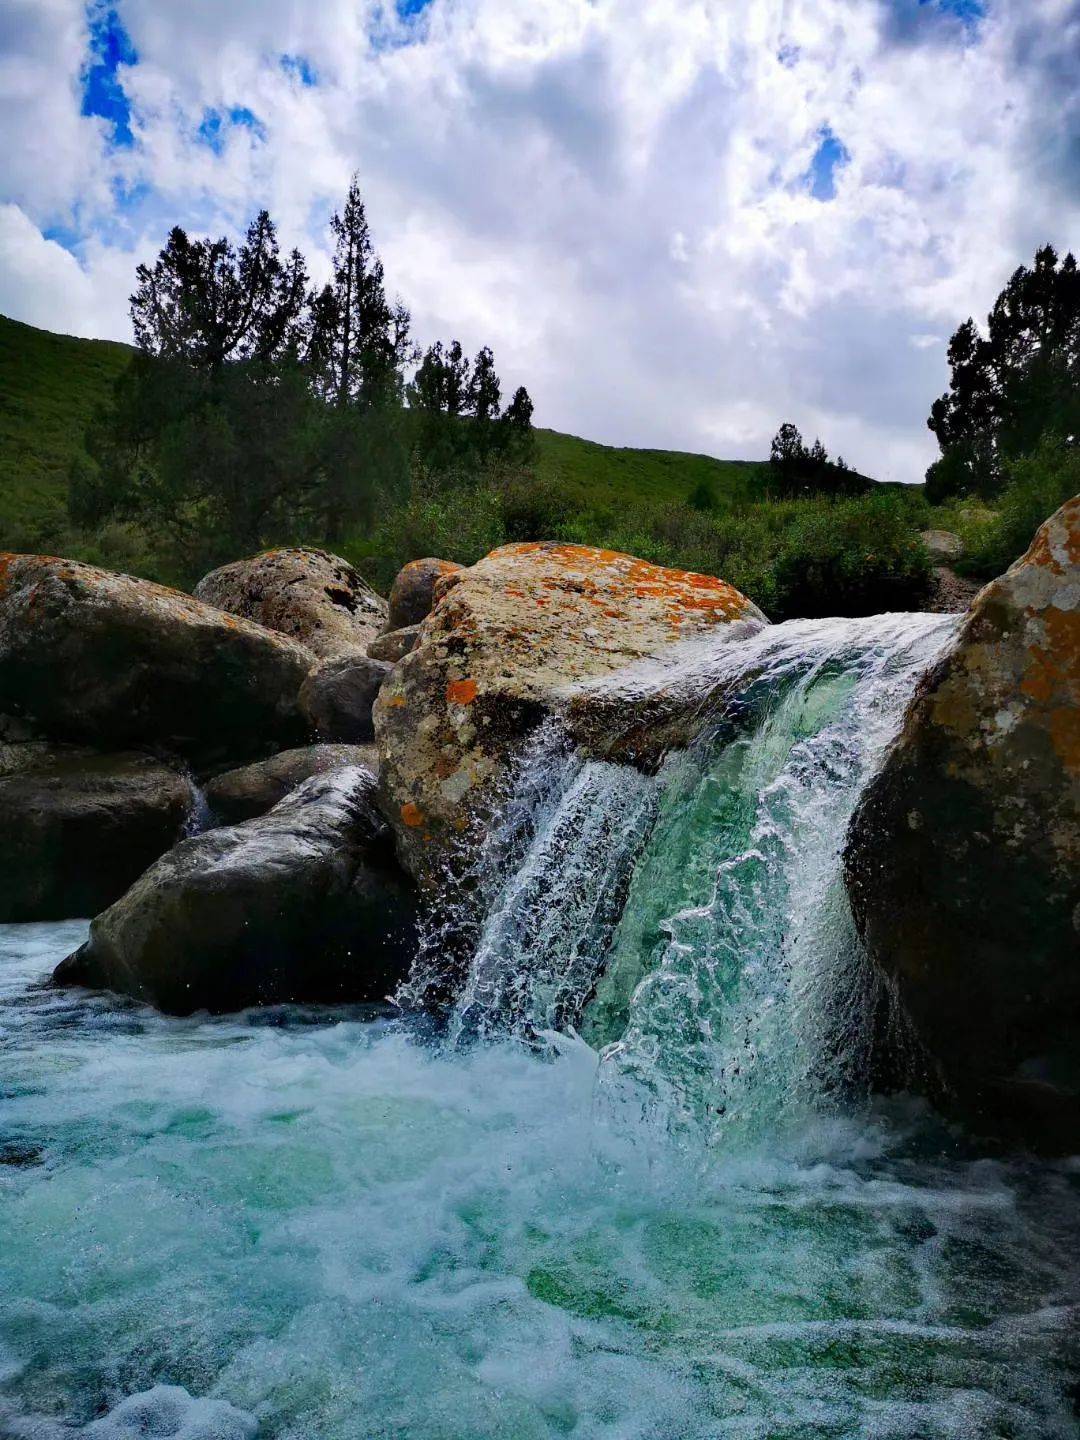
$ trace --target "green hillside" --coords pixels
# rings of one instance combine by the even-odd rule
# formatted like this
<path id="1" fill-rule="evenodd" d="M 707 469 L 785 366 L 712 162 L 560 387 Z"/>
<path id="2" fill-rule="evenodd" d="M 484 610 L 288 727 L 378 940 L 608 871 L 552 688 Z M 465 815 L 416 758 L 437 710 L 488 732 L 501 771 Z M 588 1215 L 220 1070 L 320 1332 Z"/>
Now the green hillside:
<path id="1" fill-rule="evenodd" d="M 80 450 L 86 425 L 96 408 L 107 398 L 114 380 L 129 361 L 132 351 L 126 345 L 53 334 L 0 316 L 0 549 L 6 533 L 30 534 L 64 507 L 68 471 L 72 458 Z"/>
<path id="2" fill-rule="evenodd" d="M 929 560 L 916 532 L 928 519 L 921 488 L 880 486 L 854 473 L 846 478 L 856 493 L 840 500 L 818 495 L 780 502 L 765 498 L 766 462 L 726 461 L 699 454 L 606 446 L 554 431 L 538 430 L 534 484 L 478 476 L 476 484 L 456 484 L 432 494 L 419 487 L 332 543 L 384 591 L 404 562 L 427 553 L 469 564 L 508 540 L 556 538 L 623 551 L 660 563 L 725 577 L 773 616 L 871 612 L 920 604 L 928 586 Z M 216 533 L 199 531 L 186 549 L 168 529 L 131 518 L 81 530 L 69 521 L 66 503 L 70 466 L 83 447 L 86 427 L 134 353 L 129 346 L 52 334 L 0 317 L 0 549 L 48 551 L 186 587 L 226 555 Z M 318 533 L 266 534 L 264 544 L 326 543 Z"/>
<path id="3" fill-rule="evenodd" d="M 70 461 L 81 447 L 85 426 L 132 354 L 129 347 L 112 342 L 88 340 L 50 333 L 0 316 L 0 529 L 27 532 L 63 507 Z M 759 462 L 719 460 L 705 455 L 668 451 L 609 447 L 550 430 L 537 431 L 537 474 L 585 505 L 600 505 L 614 501 L 682 501 L 705 486 L 720 506 L 753 498 L 753 481 L 762 467 Z"/>
<path id="4" fill-rule="evenodd" d="M 653 501 L 684 500 L 704 486 L 719 504 L 753 500 L 764 462 L 719 460 L 705 455 L 671 451 L 610 447 L 554 431 L 537 430 L 537 470 L 541 479 L 557 483 L 569 494 L 587 504 L 615 500 Z"/>

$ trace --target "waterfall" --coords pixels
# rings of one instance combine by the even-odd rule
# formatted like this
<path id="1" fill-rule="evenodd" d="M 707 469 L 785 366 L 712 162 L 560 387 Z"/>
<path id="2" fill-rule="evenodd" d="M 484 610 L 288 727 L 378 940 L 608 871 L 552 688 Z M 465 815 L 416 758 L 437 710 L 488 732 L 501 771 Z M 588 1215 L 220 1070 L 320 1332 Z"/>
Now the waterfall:
<path id="1" fill-rule="evenodd" d="M 450 1038 L 511 1032 L 530 1038 L 548 1030 L 580 1031 L 600 1053 L 600 1086 L 613 1095 L 630 1088 L 676 1127 L 682 1123 L 758 1131 L 800 1108 L 825 1103 L 865 1083 L 881 996 L 855 936 L 840 872 L 845 831 L 859 795 L 895 734 L 917 681 L 942 653 L 958 625 L 955 616 L 894 614 L 870 618 L 787 622 L 733 643 L 722 633 L 664 670 L 662 682 L 702 707 L 703 725 L 690 749 L 669 755 L 655 775 L 582 755 L 552 722 L 535 736 L 519 767 L 511 797 L 482 850 L 468 902 L 476 917 L 470 958 L 450 1022 Z"/>

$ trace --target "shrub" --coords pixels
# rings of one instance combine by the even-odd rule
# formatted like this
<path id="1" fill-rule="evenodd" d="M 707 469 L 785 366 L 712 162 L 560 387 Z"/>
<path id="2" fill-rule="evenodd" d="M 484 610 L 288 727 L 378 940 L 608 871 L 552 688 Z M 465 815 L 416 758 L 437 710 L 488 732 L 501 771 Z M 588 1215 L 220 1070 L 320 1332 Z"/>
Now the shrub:
<path id="1" fill-rule="evenodd" d="M 907 515 L 903 503 L 887 493 L 811 505 L 794 519 L 784 536 L 775 566 L 774 618 L 857 615 L 918 608 L 929 594 L 930 560 Z"/>
<path id="2" fill-rule="evenodd" d="M 494 487 L 483 483 L 450 487 L 433 492 L 416 485 L 406 502 L 397 505 L 387 501 L 368 535 L 352 535 L 341 545 L 341 552 L 385 593 L 397 573 L 410 560 L 429 555 L 469 565 L 506 541 L 500 495 Z"/>
<path id="3" fill-rule="evenodd" d="M 1007 483 L 994 512 L 980 511 L 961 521 L 960 533 L 965 542 L 965 554 L 957 567 L 963 572 L 979 578 L 991 579 L 1002 573 L 1025 552 L 1039 526 L 1067 500 L 1080 493 L 1080 448 L 1053 437 L 1044 437 L 1032 455 L 1006 464 L 1005 473 Z"/>

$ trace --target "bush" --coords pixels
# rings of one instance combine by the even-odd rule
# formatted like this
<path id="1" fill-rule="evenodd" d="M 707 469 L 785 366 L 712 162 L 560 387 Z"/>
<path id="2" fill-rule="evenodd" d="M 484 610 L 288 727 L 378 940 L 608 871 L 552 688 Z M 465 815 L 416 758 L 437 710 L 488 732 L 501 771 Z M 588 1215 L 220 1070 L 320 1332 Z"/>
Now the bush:
<path id="1" fill-rule="evenodd" d="M 977 512 L 961 522 L 960 533 L 965 542 L 965 555 L 956 568 L 977 578 L 991 579 L 1002 573 L 1026 551 L 1040 525 L 1067 500 L 1080 493 L 1080 448 L 1053 437 L 1044 437 L 1032 455 L 1008 463 L 1005 469 L 1006 485 L 994 512 Z"/>
<path id="2" fill-rule="evenodd" d="M 931 567 L 928 554 L 914 530 L 901 501 L 886 493 L 816 505 L 796 517 L 786 532 L 775 565 L 774 619 L 834 615 L 862 615 L 919 608 L 929 593 Z"/>
<path id="3" fill-rule="evenodd" d="M 499 491 L 489 483 L 463 484 L 431 490 L 422 478 L 414 477 L 412 493 L 403 504 L 385 503 L 368 535 L 353 534 L 340 547 L 340 552 L 363 572 L 377 589 L 387 592 L 397 572 L 409 561 L 424 556 L 434 556 L 469 566 L 506 541 Z"/>

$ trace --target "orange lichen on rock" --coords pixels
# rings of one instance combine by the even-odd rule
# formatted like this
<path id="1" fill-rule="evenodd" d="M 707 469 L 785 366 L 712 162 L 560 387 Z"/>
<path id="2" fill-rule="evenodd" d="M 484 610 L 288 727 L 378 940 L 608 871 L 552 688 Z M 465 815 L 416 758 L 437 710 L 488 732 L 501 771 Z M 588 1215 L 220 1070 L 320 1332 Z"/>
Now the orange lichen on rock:
<path id="1" fill-rule="evenodd" d="M 1021 682 L 1022 691 L 1040 704 L 1047 704 L 1057 695 L 1069 695 L 1073 703 L 1080 704 L 1080 611 L 1069 611 L 1050 606 L 1042 617 L 1046 643 L 1035 643 L 1028 647 L 1029 662 Z"/>
<path id="2" fill-rule="evenodd" d="M 565 709 L 572 697 L 589 707 L 589 684 L 618 674 L 628 666 L 661 658 L 673 644 L 741 619 L 758 626 L 765 618 L 747 598 L 720 579 L 666 568 L 613 551 L 559 542 L 522 542 L 497 549 L 475 565 L 452 575 L 453 589 L 426 621 L 416 647 L 402 660 L 376 701 L 374 716 L 382 763 L 380 777 L 386 812 L 394 817 L 399 853 L 420 879 L 435 878 L 448 853 L 461 854 L 472 843 L 473 821 L 500 783 L 521 739 L 548 714 Z M 409 825 L 400 806 L 408 801 L 423 818 Z M 436 842 L 428 847 L 419 843 L 429 834 Z M 478 710 L 465 709 L 480 699 Z"/>
<path id="3" fill-rule="evenodd" d="M 425 822 L 424 815 L 418 806 L 413 802 L 406 802 L 400 806 L 401 819 L 405 825 L 413 829 L 421 827 Z"/>
<path id="4" fill-rule="evenodd" d="M 471 678 L 458 679 L 448 683 L 446 689 L 446 697 L 448 702 L 452 704 L 469 705 L 476 699 L 477 691 L 477 682 Z"/>

